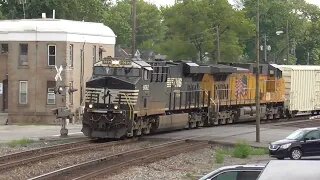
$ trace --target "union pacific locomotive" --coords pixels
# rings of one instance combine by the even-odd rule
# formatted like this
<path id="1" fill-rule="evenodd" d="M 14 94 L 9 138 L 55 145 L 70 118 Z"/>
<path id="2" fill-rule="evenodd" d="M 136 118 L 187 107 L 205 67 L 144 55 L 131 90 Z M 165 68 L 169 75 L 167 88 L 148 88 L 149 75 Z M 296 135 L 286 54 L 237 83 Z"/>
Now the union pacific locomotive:
<path id="1" fill-rule="evenodd" d="M 86 136 L 94 138 L 117 138 L 137 136 L 154 132 L 161 131 L 187 128 L 189 129 L 204 126 L 213 126 L 223 124 L 229 124 L 240 121 L 253 120 L 256 112 L 255 105 L 255 96 L 256 70 L 253 64 L 233 64 L 201 65 L 191 62 L 174 62 L 162 60 L 144 61 L 137 59 L 130 60 L 126 59 L 106 58 L 93 67 L 93 76 L 86 84 L 86 100 L 83 118 L 83 126 L 82 131 Z M 267 64 L 262 64 L 260 68 L 260 82 L 261 116 L 266 119 L 275 119 L 286 116 L 290 116 L 290 112 L 284 108 L 285 89 L 281 71 L 274 66 Z"/>

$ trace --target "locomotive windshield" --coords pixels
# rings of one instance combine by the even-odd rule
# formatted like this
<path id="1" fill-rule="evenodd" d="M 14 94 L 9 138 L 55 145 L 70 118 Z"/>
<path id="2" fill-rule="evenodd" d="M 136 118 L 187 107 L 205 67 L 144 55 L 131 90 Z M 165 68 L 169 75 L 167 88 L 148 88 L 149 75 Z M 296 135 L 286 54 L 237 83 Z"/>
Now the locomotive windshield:
<path id="1" fill-rule="evenodd" d="M 140 75 L 140 68 L 136 68 L 120 67 L 111 67 L 95 66 L 93 72 L 94 70 L 94 75 L 107 76 L 122 76 L 139 77 Z"/>

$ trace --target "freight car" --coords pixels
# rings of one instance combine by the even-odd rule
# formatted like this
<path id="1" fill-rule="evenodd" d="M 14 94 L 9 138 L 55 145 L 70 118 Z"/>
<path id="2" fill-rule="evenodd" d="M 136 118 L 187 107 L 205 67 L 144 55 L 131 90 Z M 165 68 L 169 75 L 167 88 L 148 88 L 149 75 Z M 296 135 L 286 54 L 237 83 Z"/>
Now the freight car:
<path id="1" fill-rule="evenodd" d="M 105 58 L 93 67 L 93 76 L 86 84 L 86 100 L 83 118 L 83 126 L 82 131 L 86 136 L 96 138 L 116 138 L 136 136 L 159 131 L 169 130 L 226 124 L 253 119 L 256 113 L 255 104 L 255 74 L 256 70 L 252 64 L 235 64 L 201 65 L 191 62 L 173 62 L 161 60 L 149 61 L 109 58 Z M 275 119 L 291 115 L 291 111 L 285 108 L 285 82 L 282 76 L 282 69 L 274 65 L 262 64 L 260 68 L 260 78 L 261 116 L 266 119 Z"/>

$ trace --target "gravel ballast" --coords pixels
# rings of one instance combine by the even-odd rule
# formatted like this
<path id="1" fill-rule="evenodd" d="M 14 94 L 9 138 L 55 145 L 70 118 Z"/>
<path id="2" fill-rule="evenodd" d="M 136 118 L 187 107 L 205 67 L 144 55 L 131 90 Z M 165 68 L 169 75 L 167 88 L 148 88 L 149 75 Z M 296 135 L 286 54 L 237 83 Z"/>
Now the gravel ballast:
<path id="1" fill-rule="evenodd" d="M 10 169 L 0 173 L 0 179 L 7 180 L 27 179 L 33 177 L 69 166 L 87 161 L 96 159 L 100 158 L 117 153 L 131 150 L 149 146 L 156 143 L 151 143 L 147 141 L 140 142 L 126 145 L 117 145 L 110 147 L 83 152 L 78 152 L 73 154 L 63 155 L 39 162 L 22 166 L 17 168 Z"/>
<path id="2" fill-rule="evenodd" d="M 112 176 L 108 175 L 101 177 L 95 179 L 120 180 L 118 179 L 125 180 L 168 180 L 166 179 L 175 180 L 189 180 L 197 179 L 209 172 L 210 172 L 220 167 L 229 165 L 248 164 L 263 164 L 267 163 L 270 159 L 268 155 L 252 156 L 246 159 L 234 158 L 230 156 L 226 156 L 223 163 L 219 164 L 215 162 L 215 148 L 205 148 L 193 152 L 185 153 L 153 163 L 140 166 L 131 167 L 127 169 L 122 172 Z"/>

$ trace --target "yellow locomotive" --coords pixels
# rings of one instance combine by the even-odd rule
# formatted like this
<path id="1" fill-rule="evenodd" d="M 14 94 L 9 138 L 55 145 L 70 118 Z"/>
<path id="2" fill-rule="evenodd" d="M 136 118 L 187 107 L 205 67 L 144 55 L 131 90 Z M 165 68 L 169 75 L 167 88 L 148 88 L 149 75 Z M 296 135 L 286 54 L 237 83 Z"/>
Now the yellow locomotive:
<path id="1" fill-rule="evenodd" d="M 217 74 L 204 74 L 202 81 L 202 88 L 211 93 L 210 95 L 213 105 L 210 110 L 215 114 L 211 119 L 211 124 L 215 125 L 222 124 L 233 123 L 234 121 L 249 120 L 255 118 L 255 114 L 256 110 L 255 106 L 256 90 L 256 76 L 254 64 L 229 64 L 233 67 L 237 69 L 233 72 Z M 274 119 L 286 116 L 283 104 L 285 96 L 284 80 L 283 79 L 280 70 L 270 65 L 265 64 L 260 66 L 260 94 L 262 118 L 269 119 Z"/>

